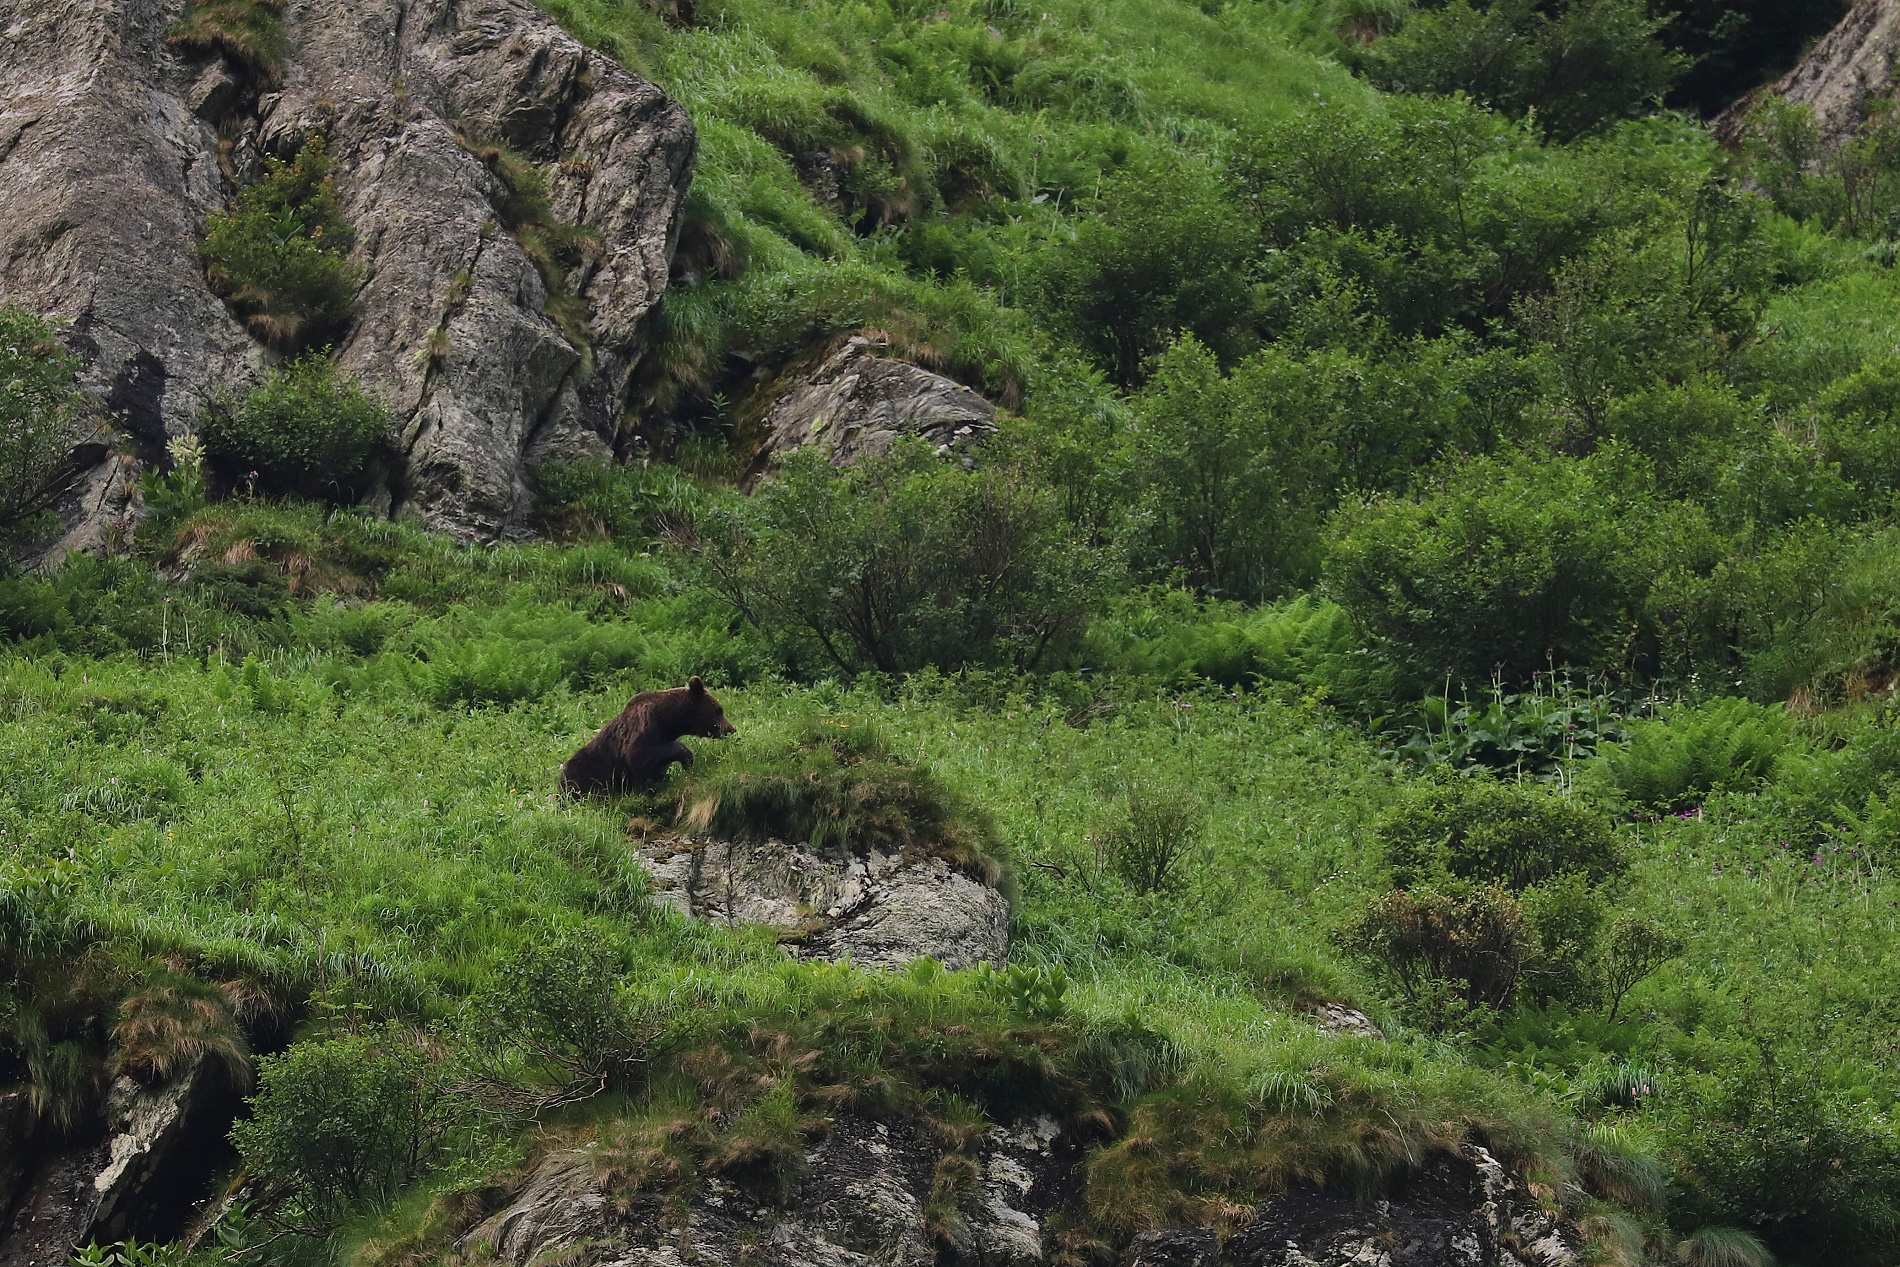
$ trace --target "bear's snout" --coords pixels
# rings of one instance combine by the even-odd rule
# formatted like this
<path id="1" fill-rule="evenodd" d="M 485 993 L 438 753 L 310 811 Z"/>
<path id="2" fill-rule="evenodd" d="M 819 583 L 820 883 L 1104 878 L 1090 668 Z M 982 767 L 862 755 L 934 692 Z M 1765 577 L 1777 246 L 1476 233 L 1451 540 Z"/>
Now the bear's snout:
<path id="1" fill-rule="evenodd" d="M 711 737 L 719 738 L 729 736 L 736 733 L 736 727 L 722 716 L 711 731 Z"/>

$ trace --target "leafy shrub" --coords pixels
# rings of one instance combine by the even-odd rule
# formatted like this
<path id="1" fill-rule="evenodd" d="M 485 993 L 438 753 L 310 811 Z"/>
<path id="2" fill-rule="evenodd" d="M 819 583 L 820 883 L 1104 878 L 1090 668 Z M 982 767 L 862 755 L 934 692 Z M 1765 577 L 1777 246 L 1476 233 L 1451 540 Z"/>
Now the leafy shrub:
<path id="1" fill-rule="evenodd" d="M 1898 486 L 1895 470 L 1900 461 L 1900 358 L 1884 358 L 1870 363 L 1829 387 L 1813 406 L 1821 428 L 1820 457 L 1839 464 L 1842 472 L 1869 498 L 1867 509 L 1876 511 L 1889 505 Z"/>
<path id="2" fill-rule="evenodd" d="M 1568 141 L 1659 98 L 1689 61 L 1669 51 L 1655 37 L 1668 21 L 1637 0 L 1569 0 L 1550 6 L 1531 0 L 1451 0 L 1445 7 L 1416 14 L 1399 34 L 1377 42 L 1369 59 L 1375 79 L 1388 89 L 1417 93 L 1464 93 L 1511 114 L 1532 115 L 1548 138 Z"/>
<path id="3" fill-rule="evenodd" d="M 21 307 L 0 304 L 0 564 L 5 564 L 8 549 L 25 543 L 44 528 L 55 481 L 75 437 L 71 434 L 79 360 L 60 347 L 52 325 Z"/>
<path id="4" fill-rule="evenodd" d="M 258 1060 L 258 1090 L 251 1101 L 252 1117 L 234 1127 L 232 1137 L 250 1171 L 288 1190 L 292 1201 L 315 1222 L 328 1222 L 362 1199 L 388 1195 L 415 1176 L 442 1138 L 446 1124 L 444 1105 L 429 1082 L 429 1055 L 412 1036 L 391 1031 L 373 1035 L 346 1036 L 296 1043 L 282 1054 Z"/>
<path id="5" fill-rule="evenodd" d="M 1336 936 L 1342 948 L 1364 961 L 1397 991 L 1434 1028 L 1442 1028 L 1453 1018 L 1456 1008 L 1502 1007 L 1511 1001 L 1524 970 L 1536 954 L 1535 932 L 1515 897 L 1499 885 L 1472 885 L 1445 892 L 1429 888 L 1393 892 L 1374 900 Z"/>
<path id="6" fill-rule="evenodd" d="M 818 851 L 851 852 L 919 850 L 945 859 L 993 882 L 997 877 L 994 829 L 985 817 L 967 806 L 926 767 L 892 753 L 875 730 L 850 720 L 809 720 L 787 739 L 750 745 L 746 736 L 722 746 L 711 771 L 691 777 L 678 792 L 677 818 L 686 828 L 730 839 L 761 840 L 770 837 L 807 843 Z"/>
<path id="7" fill-rule="evenodd" d="M 1026 671 L 1060 662 L 1098 606 L 1107 568 L 1060 517 L 1053 498 L 1017 470 L 964 471 L 944 463 L 917 441 L 843 472 L 832 471 L 819 454 L 800 451 L 750 500 L 726 502 L 703 513 L 684 542 L 702 584 L 792 657 L 817 657 L 848 674 L 868 669 L 892 674 L 918 668 L 1005 665 Z"/>
<path id="8" fill-rule="evenodd" d="M 1602 983 L 1612 1023 L 1617 1019 L 1621 1006 L 1631 989 L 1663 965 L 1682 954 L 1686 944 L 1682 937 L 1643 916 L 1625 913 L 1612 921 L 1605 935 L 1602 974 Z"/>
<path id="9" fill-rule="evenodd" d="M 1147 377 L 1148 363 L 1182 331 L 1191 332 L 1201 344 L 1230 355 L 1245 350 L 1255 301 L 1244 279 L 1244 262 L 1251 251 L 1250 235 L 1220 172 L 1196 158 L 1179 157 L 1136 167 L 1103 183 L 1097 198 L 1097 213 L 1079 221 L 1071 239 L 1052 242 L 1036 261 L 1035 303 L 1118 383 L 1131 387 Z"/>
<path id="10" fill-rule="evenodd" d="M 1154 560 L 1167 560 L 1200 593 L 1250 600 L 1270 596 L 1290 585 L 1310 580 L 1317 569 L 1319 497 L 1327 481 L 1320 440 L 1296 411 L 1277 407 L 1288 383 L 1275 383 L 1277 366 L 1267 357 L 1250 360 L 1230 377 L 1223 377 L 1212 353 L 1190 336 L 1178 340 L 1159 360 L 1137 407 L 1130 445 L 1152 538 L 1147 548 Z"/>
<path id="11" fill-rule="evenodd" d="M 465 1006 L 469 1026 L 485 1048 L 501 1057 L 504 1069 L 509 1055 L 523 1053 L 553 1090 L 551 1099 L 589 1094 L 612 1082 L 627 1083 L 633 1076 L 630 1064 L 643 1056 L 634 1018 L 615 991 L 626 972 L 621 950 L 601 937 L 569 929 L 545 934 L 521 947 L 499 964 Z"/>
<path id="12" fill-rule="evenodd" d="M 207 451 L 230 482 L 255 480 L 261 489 L 352 500 L 369 461 L 390 443 L 388 410 L 324 357 L 310 354 L 287 363 L 238 400 L 226 395 L 215 398 L 202 424 Z"/>
<path id="13" fill-rule="evenodd" d="M 1677 589 L 1692 591 L 1721 556 L 1723 545 L 1697 507 L 1657 502 L 1646 466 L 1625 451 L 1607 449 L 1590 458 L 1481 457 L 1460 463 L 1437 488 L 1414 501 L 1383 497 L 1342 511 L 1332 526 L 1325 569 L 1328 588 L 1356 621 L 1424 682 L 1451 674 L 1480 682 L 1496 674 L 1514 684 L 1551 665 L 1614 668 L 1645 658 L 1683 664 L 1709 654 L 1717 631 L 1695 623 L 1690 600 L 1666 610 L 1657 600 Z"/>
<path id="14" fill-rule="evenodd" d="M 1581 802 L 1542 785 L 1509 783 L 1485 777 L 1462 777 L 1429 782 L 1412 790 L 1377 826 L 1377 834 L 1398 885 L 1429 883 L 1440 877 L 1503 885 L 1516 892 L 1567 873 L 1578 873 L 1594 883 L 1620 870 L 1624 863 L 1603 815 Z"/>
<path id="15" fill-rule="evenodd" d="M 1869 98 L 1867 113 L 1853 134 L 1842 141 L 1822 136 L 1812 105 L 1787 101 L 1778 94 L 1768 93 L 1749 112 L 1742 139 L 1750 162 L 1750 172 L 1780 212 L 1793 217 L 1812 220 L 1853 237 L 1891 237 L 1896 225 L 1892 207 L 1896 188 L 1900 186 L 1900 117 L 1890 100 Z"/>
<path id="16" fill-rule="evenodd" d="M 1534 672 L 1526 690 L 1511 690 L 1497 677 L 1474 699 L 1467 687 L 1456 704 L 1449 694 L 1427 696 L 1419 706 L 1416 724 L 1387 731 L 1393 741 L 1389 756 L 1424 767 L 1444 764 L 1456 768 L 1482 767 L 1493 771 L 1548 780 L 1563 780 L 1572 760 L 1596 752 L 1601 744 L 1626 738 L 1628 701 L 1607 689 L 1603 681 L 1565 672 Z"/>
<path id="17" fill-rule="evenodd" d="M 1792 723 L 1780 706 L 1766 707 L 1735 698 L 1720 698 L 1697 707 L 1674 708 L 1659 719 L 1631 721 L 1626 741 L 1605 745 L 1599 759 L 1612 784 L 1633 802 L 1657 811 L 1670 812 L 1694 808 L 1715 793 L 1749 790 L 1771 777 L 1778 757 L 1794 742 Z"/>
<path id="18" fill-rule="evenodd" d="M 1138 894 L 1153 894 L 1177 888 L 1185 882 L 1184 869 L 1198 857 L 1205 833 L 1206 810 L 1190 790 L 1178 787 L 1136 785 L 1126 789 L 1120 817 L 1095 835 L 1094 842 L 1108 870 Z"/>
<path id="19" fill-rule="evenodd" d="M 336 196 L 326 142 L 313 135 L 291 163 L 267 157 L 264 176 L 240 194 L 234 207 L 210 217 L 201 249 L 208 282 L 256 338 L 287 354 L 322 348 L 341 335 L 353 317 L 358 276 L 347 257 L 353 238 Z M 253 0 L 226 0 L 232 8 L 253 6 Z"/>
<path id="20" fill-rule="evenodd" d="M 1892 1255 L 1900 1220 L 1900 1146 L 1884 1113 L 1862 1099 L 1835 1091 L 1807 1068 L 1761 1068 L 1761 1053 L 1750 1049 L 1708 1076 L 1682 1085 L 1658 1098 L 1658 1124 L 1677 1179 L 1673 1217 L 1691 1225 L 1754 1229 L 1772 1252 L 1798 1260 L 1876 1263 Z"/>

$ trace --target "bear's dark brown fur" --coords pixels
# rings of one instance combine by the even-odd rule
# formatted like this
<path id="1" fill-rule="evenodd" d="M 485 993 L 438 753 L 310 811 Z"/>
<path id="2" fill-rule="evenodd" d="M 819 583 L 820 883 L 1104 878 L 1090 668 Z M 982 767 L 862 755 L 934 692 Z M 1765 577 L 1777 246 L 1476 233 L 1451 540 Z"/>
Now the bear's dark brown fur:
<path id="1" fill-rule="evenodd" d="M 676 761 L 690 767 L 694 755 L 679 739 L 686 735 L 718 739 L 736 732 L 721 707 L 695 675 L 686 687 L 644 692 L 632 698 L 621 713 L 562 765 L 561 788 L 575 794 L 651 787 L 664 780 L 669 766 Z"/>

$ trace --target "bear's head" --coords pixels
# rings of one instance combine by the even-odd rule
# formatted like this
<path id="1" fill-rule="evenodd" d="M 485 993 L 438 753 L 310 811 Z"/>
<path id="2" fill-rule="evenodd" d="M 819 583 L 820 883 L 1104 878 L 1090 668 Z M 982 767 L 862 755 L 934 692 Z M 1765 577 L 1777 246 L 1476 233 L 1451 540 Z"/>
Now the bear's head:
<path id="1" fill-rule="evenodd" d="M 698 676 L 692 676 L 687 685 L 689 711 L 687 724 L 682 733 L 711 738 L 720 738 L 736 733 L 736 728 L 726 718 L 722 707 L 706 689 Z"/>

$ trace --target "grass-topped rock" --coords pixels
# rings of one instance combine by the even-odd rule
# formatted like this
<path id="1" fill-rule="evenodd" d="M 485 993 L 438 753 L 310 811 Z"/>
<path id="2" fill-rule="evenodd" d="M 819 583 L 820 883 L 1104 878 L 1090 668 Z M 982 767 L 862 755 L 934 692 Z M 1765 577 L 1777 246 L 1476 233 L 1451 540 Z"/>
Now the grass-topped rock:
<path id="1" fill-rule="evenodd" d="M 956 969 L 1003 962 L 1007 952 L 1009 902 L 996 886 L 1001 872 L 993 857 L 994 829 L 984 816 L 964 805 L 926 766 L 893 753 L 873 728 L 846 718 L 812 718 L 783 733 L 721 751 L 714 765 L 679 788 L 673 816 L 686 835 L 651 835 L 642 851 L 666 900 L 680 909 L 723 923 L 767 925 L 799 956 L 851 960 L 865 966 L 894 967 L 928 956 Z"/>

